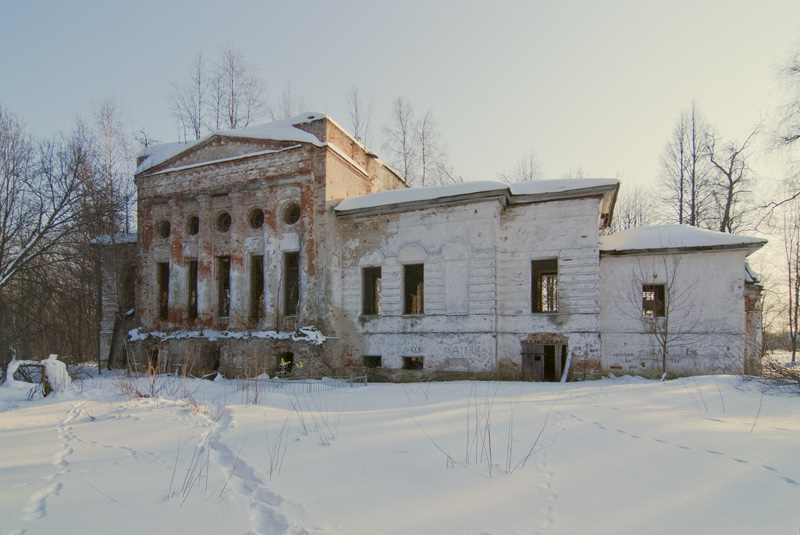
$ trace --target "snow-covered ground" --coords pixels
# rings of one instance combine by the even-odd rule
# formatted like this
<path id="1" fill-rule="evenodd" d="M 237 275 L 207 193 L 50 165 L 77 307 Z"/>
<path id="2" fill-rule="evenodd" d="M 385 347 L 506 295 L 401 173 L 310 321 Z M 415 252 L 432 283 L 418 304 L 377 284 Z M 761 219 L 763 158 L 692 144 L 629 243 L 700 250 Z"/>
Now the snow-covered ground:
<path id="1" fill-rule="evenodd" d="M 731 376 L 710 376 L 658 382 L 629 378 L 565 384 L 463 382 L 411 384 L 382 384 L 307 392 L 279 391 L 231 380 L 209 381 L 160 377 L 154 387 L 159 397 L 132 397 L 130 391 L 151 392 L 146 379 L 136 386 L 123 375 L 105 374 L 74 383 L 68 391 L 28 402 L 28 386 L 17 383 L 0 388 L 0 534 L 7 535 L 186 533 L 215 534 L 633 534 L 742 533 L 797 534 L 800 516 L 800 396 Z"/>

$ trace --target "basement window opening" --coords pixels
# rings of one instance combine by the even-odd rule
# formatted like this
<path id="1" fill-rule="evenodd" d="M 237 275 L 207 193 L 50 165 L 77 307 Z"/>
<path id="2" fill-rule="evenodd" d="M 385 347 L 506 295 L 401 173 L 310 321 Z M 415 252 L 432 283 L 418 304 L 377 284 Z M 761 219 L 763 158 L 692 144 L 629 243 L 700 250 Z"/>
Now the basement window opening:
<path id="1" fill-rule="evenodd" d="M 402 356 L 403 362 L 402 369 L 407 370 L 423 370 L 424 366 L 424 357 L 420 356 Z"/>
<path id="2" fill-rule="evenodd" d="M 363 361 L 364 367 L 369 369 L 382 368 L 382 356 L 373 356 L 364 356 Z"/>

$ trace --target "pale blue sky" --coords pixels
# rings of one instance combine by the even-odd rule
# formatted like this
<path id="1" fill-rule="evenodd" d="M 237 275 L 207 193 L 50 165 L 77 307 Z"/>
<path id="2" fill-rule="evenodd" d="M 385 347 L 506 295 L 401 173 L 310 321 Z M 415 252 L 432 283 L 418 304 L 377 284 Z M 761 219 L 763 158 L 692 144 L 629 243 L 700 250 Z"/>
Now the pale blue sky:
<path id="1" fill-rule="evenodd" d="M 348 128 L 344 96 L 352 83 L 376 99 L 375 132 L 379 129 L 395 96 L 405 96 L 420 110 L 433 109 L 457 172 L 471 179 L 493 179 L 531 148 L 537 152 L 548 175 L 556 178 L 580 166 L 592 176 L 621 177 L 626 181 L 651 182 L 658 171 L 658 159 L 680 111 L 695 98 L 702 111 L 728 136 L 739 136 L 775 109 L 779 95 L 774 69 L 800 37 L 800 3 L 796 0 L 728 1 L 632 1 L 492 2 L 413 0 L 399 2 L 155 1 L 123 2 L 89 1 L 0 0 L 0 104 L 21 116 L 38 136 L 69 128 L 77 114 L 87 115 L 94 101 L 113 94 L 124 107 L 132 130 L 146 129 L 150 136 L 168 142 L 178 138 L 166 99 L 169 81 L 182 77 L 195 53 L 201 49 L 210 57 L 229 39 L 261 70 L 274 99 L 287 80 L 310 101 L 312 110 L 327 113 Z M 380 141 L 372 146 L 381 155 Z"/>

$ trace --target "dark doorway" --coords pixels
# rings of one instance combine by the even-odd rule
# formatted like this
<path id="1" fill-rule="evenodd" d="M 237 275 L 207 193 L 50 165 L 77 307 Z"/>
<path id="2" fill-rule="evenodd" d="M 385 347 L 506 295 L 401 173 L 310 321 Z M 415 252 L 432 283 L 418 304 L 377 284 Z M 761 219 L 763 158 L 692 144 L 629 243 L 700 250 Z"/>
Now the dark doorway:
<path id="1" fill-rule="evenodd" d="M 522 343 L 522 379 L 526 381 L 535 381 L 556 382 L 560 381 L 564 369 L 566 365 L 567 349 L 566 345 L 555 345 Z"/>

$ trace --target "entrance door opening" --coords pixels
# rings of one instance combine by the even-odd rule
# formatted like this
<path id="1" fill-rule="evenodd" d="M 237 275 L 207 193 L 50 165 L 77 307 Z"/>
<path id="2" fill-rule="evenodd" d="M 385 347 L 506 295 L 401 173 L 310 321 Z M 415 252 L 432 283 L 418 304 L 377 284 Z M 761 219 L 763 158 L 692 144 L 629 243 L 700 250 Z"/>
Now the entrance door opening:
<path id="1" fill-rule="evenodd" d="M 567 354 L 567 346 L 562 344 L 554 345 L 522 343 L 522 379 L 526 381 L 533 381 L 556 382 L 560 381 L 566 364 Z"/>

